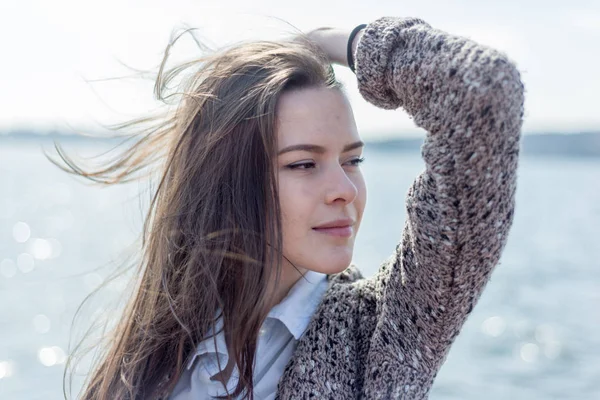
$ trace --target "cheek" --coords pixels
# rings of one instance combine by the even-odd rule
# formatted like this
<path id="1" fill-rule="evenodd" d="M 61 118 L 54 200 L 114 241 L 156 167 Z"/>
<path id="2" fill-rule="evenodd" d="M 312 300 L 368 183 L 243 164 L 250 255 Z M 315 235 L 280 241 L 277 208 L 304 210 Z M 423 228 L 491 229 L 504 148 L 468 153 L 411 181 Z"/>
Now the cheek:
<path id="1" fill-rule="evenodd" d="M 367 197 L 367 191 L 365 182 L 364 178 L 361 173 L 354 181 L 354 183 L 357 189 L 357 195 L 354 203 L 357 215 L 356 214 L 357 220 L 357 224 L 359 225 L 366 205 Z"/>
<path id="2" fill-rule="evenodd" d="M 311 191 L 309 185 L 304 185 L 299 182 L 292 179 L 280 179 L 279 186 L 279 198 L 282 217 L 282 225 L 284 233 L 284 241 L 286 238 L 293 240 L 310 223 L 311 211 L 313 208 L 315 192 Z"/>

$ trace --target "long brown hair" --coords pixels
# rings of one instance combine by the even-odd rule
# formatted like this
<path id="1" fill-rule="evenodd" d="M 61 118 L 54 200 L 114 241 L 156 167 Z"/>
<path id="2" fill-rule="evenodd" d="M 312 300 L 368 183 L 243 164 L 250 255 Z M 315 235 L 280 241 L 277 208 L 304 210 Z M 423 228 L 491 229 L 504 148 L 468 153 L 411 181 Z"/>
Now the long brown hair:
<path id="1" fill-rule="evenodd" d="M 130 130 L 135 143 L 113 149 L 115 157 L 102 168 L 90 169 L 81 166 L 60 147 L 55 146 L 61 160 L 50 160 L 66 171 L 105 185 L 120 184 L 158 172 L 159 180 L 143 227 L 141 260 L 134 276 L 135 288 L 119 320 L 106 338 L 106 343 L 84 385 L 82 399 L 149 399 L 157 393 L 156 383 L 168 376 L 167 389 L 172 390 L 197 344 L 205 338 L 211 328 L 217 335 L 215 315 L 220 310 L 229 354 L 240 372 L 238 384 L 231 396 L 253 398 L 253 366 L 259 330 L 272 304 L 269 287 L 273 277 L 279 282 L 282 253 L 281 225 L 275 166 L 277 150 L 276 131 L 276 106 L 282 93 L 302 88 L 323 86 L 343 90 L 323 52 L 301 34 L 285 40 L 244 42 L 204 54 L 199 58 L 168 70 L 165 67 L 174 38 L 167 48 L 155 82 L 155 97 L 172 106 L 164 115 L 138 119 L 118 126 L 119 130 Z M 180 78 L 182 82 L 169 92 L 169 84 Z"/>

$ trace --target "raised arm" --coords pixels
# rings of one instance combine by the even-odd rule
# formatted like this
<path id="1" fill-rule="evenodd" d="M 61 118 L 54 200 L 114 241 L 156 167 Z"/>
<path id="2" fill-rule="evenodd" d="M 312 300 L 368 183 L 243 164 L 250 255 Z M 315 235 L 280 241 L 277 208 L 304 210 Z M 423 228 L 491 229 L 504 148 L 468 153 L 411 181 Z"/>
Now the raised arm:
<path id="1" fill-rule="evenodd" d="M 401 107 L 411 115 L 415 123 L 427 131 L 422 153 L 426 167 L 409 189 L 406 201 L 407 221 L 394 256 L 382 266 L 372 280 L 375 291 L 378 323 L 371 340 L 365 379 L 366 397 L 370 399 L 369 388 L 387 387 L 391 391 L 402 390 L 403 399 L 424 398 L 451 345 L 478 299 L 501 255 L 513 218 L 520 134 L 522 122 L 524 90 L 517 69 L 502 53 L 463 38 L 434 29 L 420 19 L 383 17 L 369 24 L 358 41 L 355 55 L 356 71 L 360 92 L 365 99 L 378 107 L 389 109 Z"/>

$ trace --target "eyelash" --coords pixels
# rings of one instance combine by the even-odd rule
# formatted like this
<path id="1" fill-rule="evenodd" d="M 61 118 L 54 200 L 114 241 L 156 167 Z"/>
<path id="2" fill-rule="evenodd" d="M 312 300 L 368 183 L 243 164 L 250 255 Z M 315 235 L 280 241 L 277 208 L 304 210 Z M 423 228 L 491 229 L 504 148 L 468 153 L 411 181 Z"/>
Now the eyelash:
<path id="1" fill-rule="evenodd" d="M 303 162 L 305 163 L 291 164 L 286 167 L 292 170 L 301 169 L 310 169 L 308 168 L 297 168 L 300 167 L 309 165 L 313 167 L 317 163 L 313 162 Z M 361 157 L 362 158 L 353 159 L 348 162 L 355 163 L 350 166 L 357 167 L 365 161 L 365 157 Z"/>

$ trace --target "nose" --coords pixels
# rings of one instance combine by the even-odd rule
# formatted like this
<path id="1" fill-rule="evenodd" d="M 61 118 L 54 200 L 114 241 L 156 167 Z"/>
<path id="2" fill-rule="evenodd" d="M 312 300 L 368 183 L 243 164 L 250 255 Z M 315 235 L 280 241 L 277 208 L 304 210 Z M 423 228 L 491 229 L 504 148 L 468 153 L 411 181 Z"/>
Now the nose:
<path id="1" fill-rule="evenodd" d="M 330 172 L 325 177 L 325 185 L 326 189 L 325 200 L 327 204 L 332 204 L 337 201 L 341 201 L 347 204 L 352 203 L 357 196 L 359 190 L 342 166 L 338 165 L 337 167 L 333 167 Z"/>

